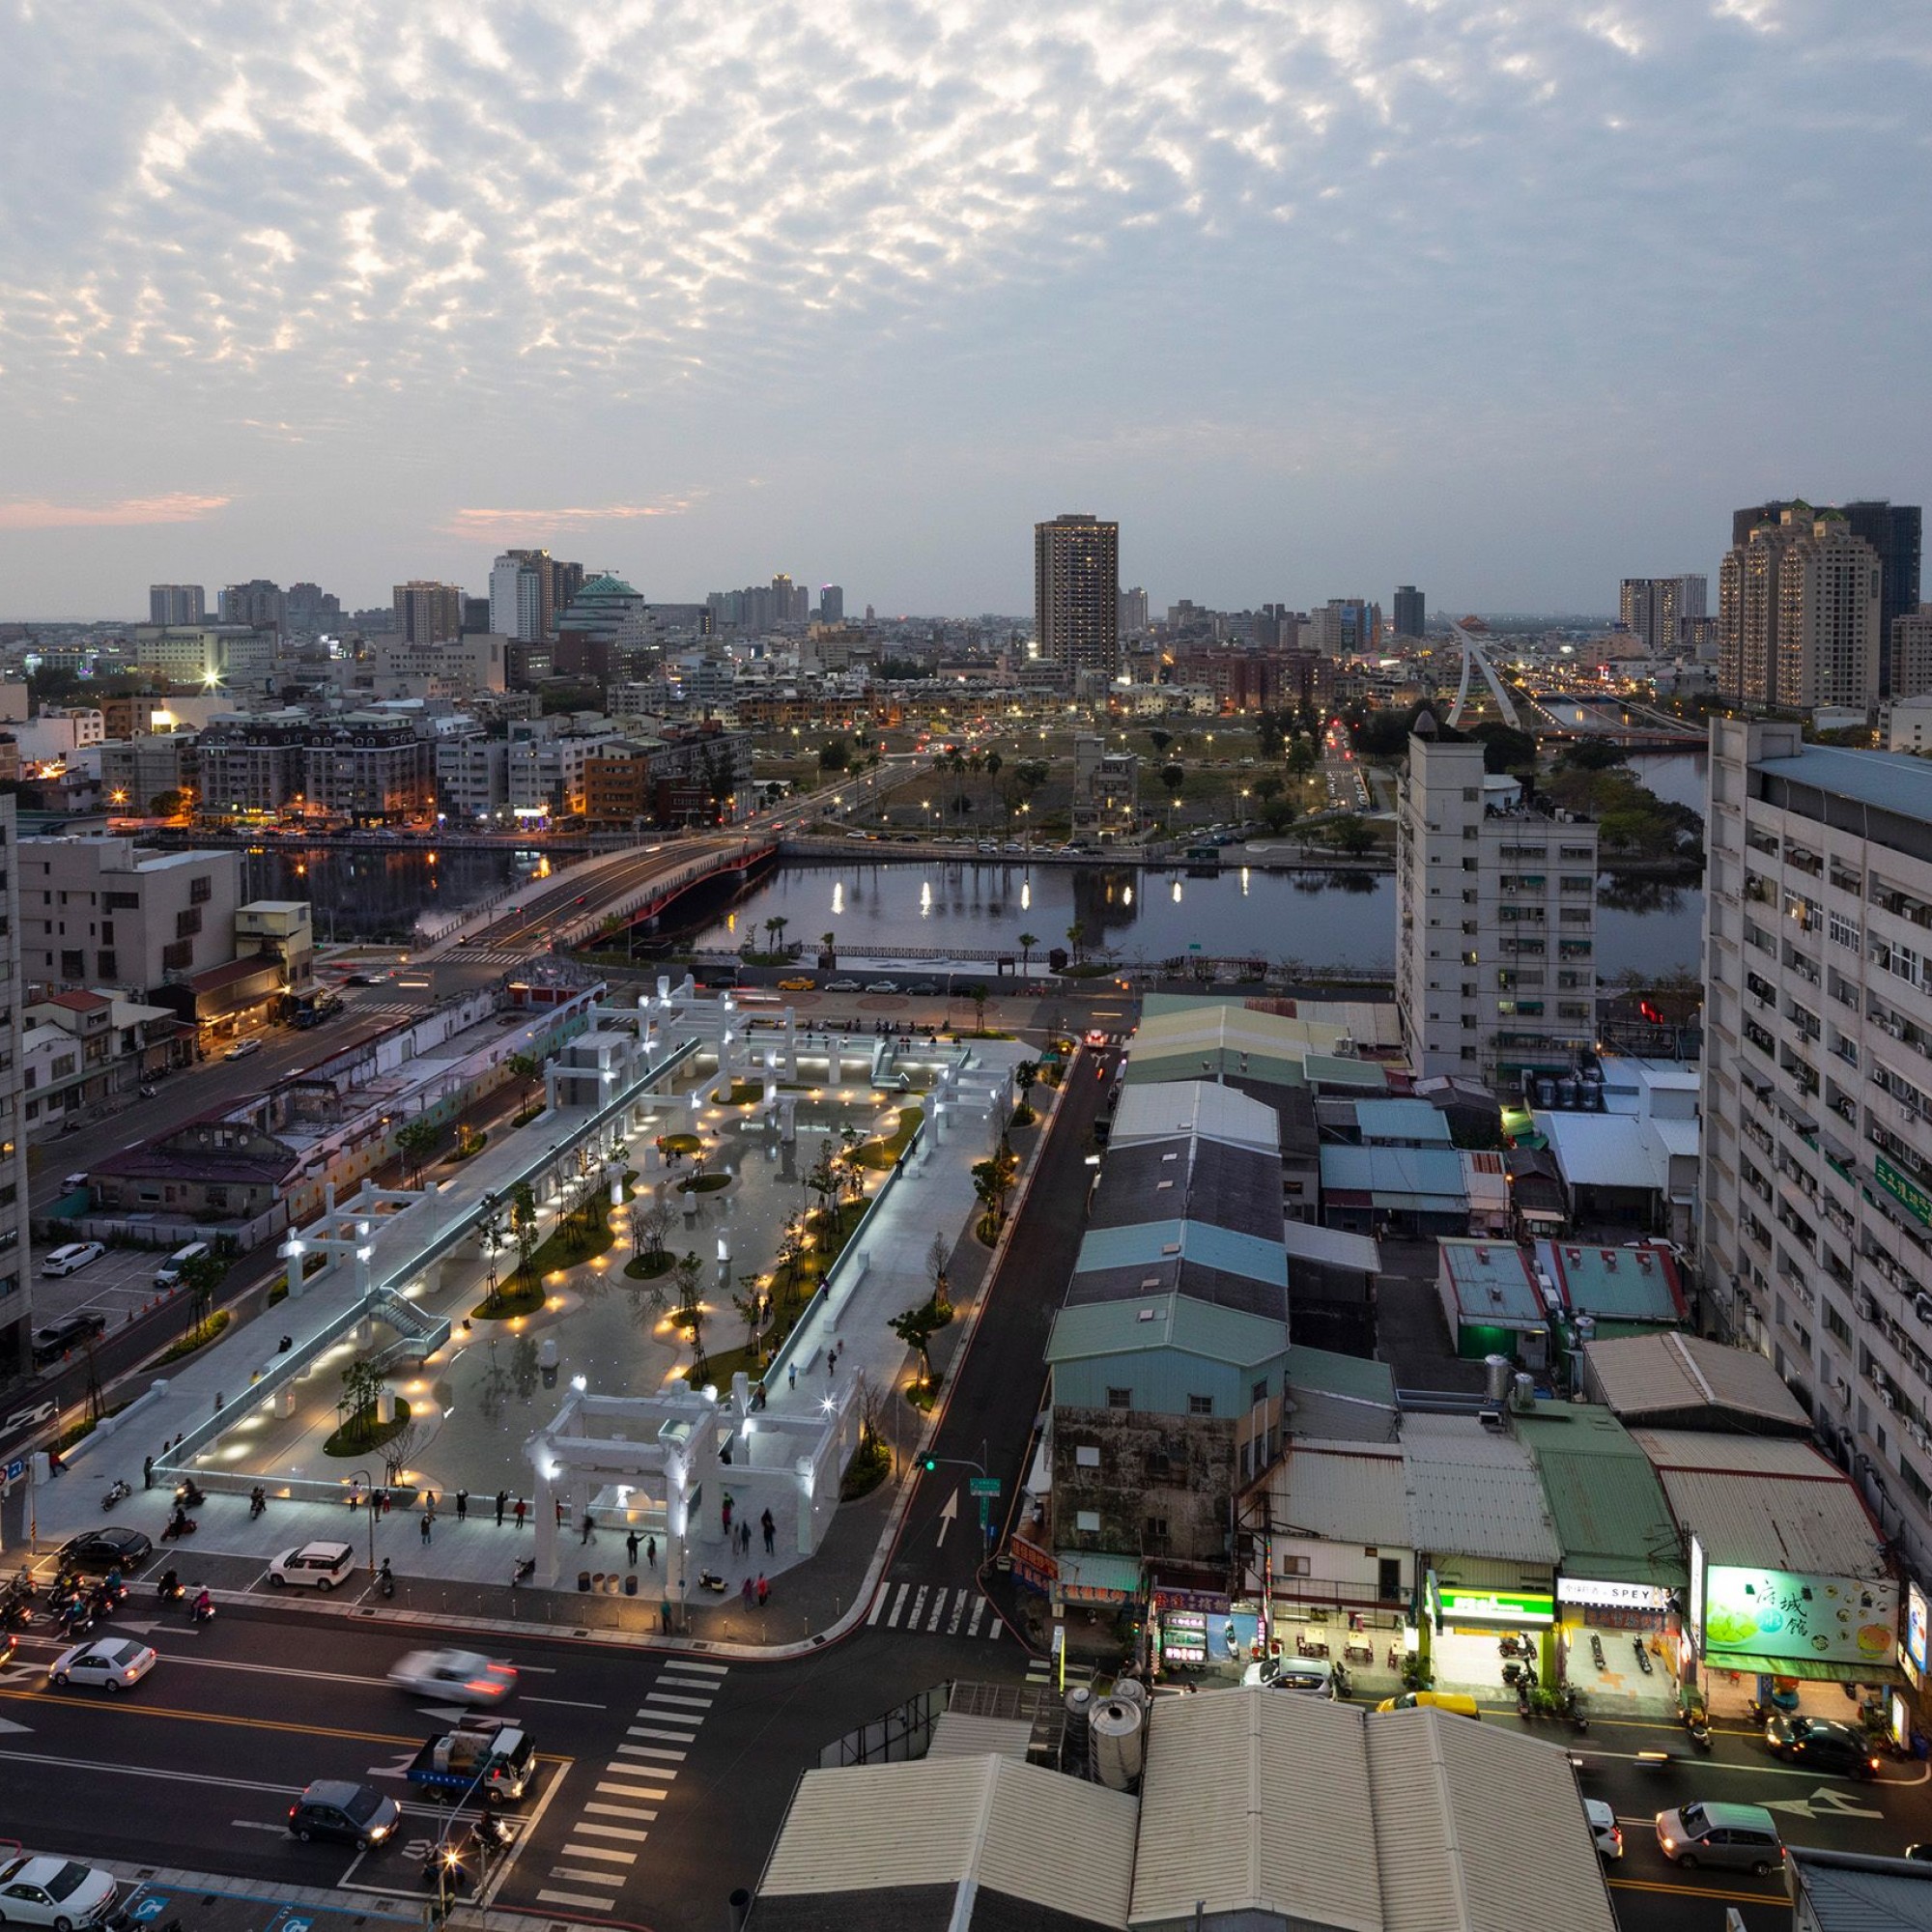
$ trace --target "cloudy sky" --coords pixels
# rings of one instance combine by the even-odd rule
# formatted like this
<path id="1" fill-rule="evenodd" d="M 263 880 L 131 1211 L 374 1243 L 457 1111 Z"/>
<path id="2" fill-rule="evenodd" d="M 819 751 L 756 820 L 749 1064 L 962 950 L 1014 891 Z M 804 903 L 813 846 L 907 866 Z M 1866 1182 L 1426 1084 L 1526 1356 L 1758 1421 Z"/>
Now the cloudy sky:
<path id="1" fill-rule="evenodd" d="M 1898 0 L 0 0 L 9 99 L 0 144 L 0 615 L 143 613 L 150 580 L 314 579 L 358 605 L 412 575 L 482 586 L 497 547 L 541 543 L 675 600 L 785 571 L 892 612 L 1029 609 L 1032 521 L 1074 508 L 1121 518 L 1122 573 L 1162 604 L 1379 595 L 1409 580 L 1457 610 L 1608 610 L 1618 575 L 1715 568 L 1733 505 L 1775 495 L 1925 497 L 1929 484 L 1932 8 Z"/>

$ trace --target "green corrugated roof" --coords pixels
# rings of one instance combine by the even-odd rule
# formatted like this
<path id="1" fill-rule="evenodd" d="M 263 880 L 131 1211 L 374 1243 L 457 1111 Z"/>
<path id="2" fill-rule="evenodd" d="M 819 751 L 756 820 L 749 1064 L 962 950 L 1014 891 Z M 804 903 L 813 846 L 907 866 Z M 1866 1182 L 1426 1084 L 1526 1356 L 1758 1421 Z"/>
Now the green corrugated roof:
<path id="1" fill-rule="evenodd" d="M 1178 1259 L 1252 1280 L 1286 1287 L 1288 1276 L 1285 1249 L 1281 1243 L 1195 1221 L 1174 1219 L 1090 1230 L 1082 1241 L 1074 1270 L 1076 1275 L 1128 1266 L 1151 1265 Z"/>
<path id="2" fill-rule="evenodd" d="M 1121 1301 L 1092 1303 L 1064 1308 L 1057 1314 L 1044 1355 L 1048 1364 L 1168 1348 L 1223 1363 L 1248 1367 L 1284 1353 L 1286 1346 L 1282 1323 L 1244 1312 L 1170 1292 Z M 1153 1310 L 1152 1320 L 1142 1320 L 1142 1311 Z"/>
<path id="3" fill-rule="evenodd" d="M 1388 1364 L 1297 1344 L 1288 1350 L 1287 1374 L 1290 1384 L 1339 1396 L 1393 1406 L 1395 1393 L 1393 1370 Z"/>
<path id="4" fill-rule="evenodd" d="M 1577 1578 L 1646 1583 L 1667 1588 L 1685 1588 L 1689 1580 L 1678 1529 L 1661 1484 L 1647 1457 L 1606 1408 L 1597 1405 L 1557 1404 L 1513 1417 L 1517 1435 L 1534 1459 L 1563 1550 L 1562 1570 Z"/>

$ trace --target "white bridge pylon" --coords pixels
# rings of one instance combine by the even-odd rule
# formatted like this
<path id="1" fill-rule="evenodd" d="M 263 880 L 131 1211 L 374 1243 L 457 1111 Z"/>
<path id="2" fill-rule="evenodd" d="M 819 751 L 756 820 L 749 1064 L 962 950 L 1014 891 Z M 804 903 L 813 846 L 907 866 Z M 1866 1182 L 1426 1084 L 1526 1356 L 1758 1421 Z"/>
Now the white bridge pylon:
<path id="1" fill-rule="evenodd" d="M 1454 703 L 1446 721 L 1452 728 L 1460 727 L 1470 688 L 1472 669 L 1479 669 L 1494 699 L 1501 718 L 1511 728 L 1521 729 L 1520 721 L 1514 702 L 1485 654 L 1483 640 L 1471 635 L 1462 624 L 1452 623 L 1451 628 L 1462 650 L 1462 672 Z"/>

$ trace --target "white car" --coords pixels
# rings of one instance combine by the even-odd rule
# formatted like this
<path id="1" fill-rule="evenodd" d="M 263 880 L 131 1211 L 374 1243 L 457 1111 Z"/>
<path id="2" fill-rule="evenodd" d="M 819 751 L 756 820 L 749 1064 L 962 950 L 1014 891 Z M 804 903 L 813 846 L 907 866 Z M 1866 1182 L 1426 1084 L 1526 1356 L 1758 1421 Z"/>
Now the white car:
<path id="1" fill-rule="evenodd" d="M 411 1692 L 466 1705 L 489 1706 L 499 1703 L 516 1689 L 517 1669 L 509 1662 L 460 1650 L 418 1650 L 405 1655 L 388 1671 L 388 1682 Z"/>
<path id="2" fill-rule="evenodd" d="M 85 1171 L 78 1171 L 63 1177 L 61 1187 L 63 1193 L 72 1192 L 77 1189 L 89 1186 L 90 1182 L 89 1174 Z"/>
<path id="3" fill-rule="evenodd" d="M 261 1040 L 255 1037 L 238 1040 L 223 1056 L 227 1061 L 239 1061 L 260 1051 L 262 1046 Z"/>
<path id="4" fill-rule="evenodd" d="M 7 1922 L 47 1925 L 61 1932 L 97 1922 L 105 1917 L 116 1897 L 117 1884 L 109 1872 L 60 1858 L 43 1856 L 16 1858 L 0 1864 L 0 1915 Z"/>
<path id="5" fill-rule="evenodd" d="M 1611 1805 L 1604 1800 L 1586 1799 L 1583 1804 L 1595 1846 L 1604 1860 L 1620 1860 L 1623 1855 L 1623 1835 Z"/>
<path id="6" fill-rule="evenodd" d="M 899 990 L 896 982 L 881 980 L 867 983 L 865 990 L 869 994 L 894 994 Z"/>
<path id="7" fill-rule="evenodd" d="M 856 992 L 861 990 L 859 981 L 848 978 L 832 980 L 826 983 L 824 990 L 838 992 Z"/>
<path id="8" fill-rule="evenodd" d="M 102 1638 L 69 1650 L 56 1659 L 49 1670 L 50 1683 L 61 1688 L 72 1683 L 95 1686 L 115 1693 L 137 1683 L 156 1664 L 156 1652 L 150 1646 L 127 1638 Z"/>
<path id="9" fill-rule="evenodd" d="M 96 1240 L 64 1244 L 52 1250 L 44 1257 L 42 1269 L 43 1276 L 65 1277 L 88 1265 L 102 1256 L 106 1251 L 103 1243 Z"/>

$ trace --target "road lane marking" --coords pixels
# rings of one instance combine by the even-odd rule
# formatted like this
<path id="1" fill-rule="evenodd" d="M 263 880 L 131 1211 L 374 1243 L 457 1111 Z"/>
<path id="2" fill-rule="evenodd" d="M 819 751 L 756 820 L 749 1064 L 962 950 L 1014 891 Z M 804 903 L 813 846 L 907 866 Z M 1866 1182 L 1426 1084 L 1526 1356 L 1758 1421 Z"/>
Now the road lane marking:
<path id="1" fill-rule="evenodd" d="M 943 1587 L 938 1593 L 934 1604 L 930 1618 L 925 1627 L 926 1634 L 935 1634 L 938 1629 L 945 1612 L 947 1598 Z"/>
<path id="2" fill-rule="evenodd" d="M 638 1746 L 630 1747 L 630 1754 L 645 1758 L 665 1760 L 674 1763 L 681 1763 L 690 1755 L 689 1751 L 662 1746 L 651 1747 Z"/>
<path id="3" fill-rule="evenodd" d="M 902 1582 L 894 1597 L 891 1613 L 887 1620 L 887 1628 L 896 1628 L 906 1599 L 911 1586 L 909 1582 Z M 884 1601 L 883 1592 L 880 1602 Z"/>
<path id="4" fill-rule="evenodd" d="M 609 1885 L 615 1875 L 600 1871 L 589 1871 L 560 1866 L 552 1868 L 550 1875 L 553 1879 L 581 1883 L 596 1884 L 602 1886 Z M 614 1896 L 607 1903 L 614 1906 Z"/>
<path id="5" fill-rule="evenodd" d="M 636 1853 L 618 1849 L 570 1843 L 566 1843 L 562 1848 L 560 1856 L 588 1858 L 627 1865 L 635 1863 L 638 1857 Z"/>
<path id="6" fill-rule="evenodd" d="M 535 1696 L 526 1696 L 522 1702 L 557 1707 L 582 1709 L 603 1712 L 610 1707 L 605 1703 Z"/>
<path id="7" fill-rule="evenodd" d="M 722 1677 L 729 1672 L 730 1665 L 696 1661 L 690 1661 L 679 1659 L 672 1667 L 682 1670 L 697 1672 Z"/>
<path id="8" fill-rule="evenodd" d="M 626 1736 L 656 1739 L 662 1741 L 688 1745 L 696 1741 L 696 1728 L 688 1729 L 668 1728 L 660 1725 L 639 1725 L 627 1726 Z"/>
<path id="9" fill-rule="evenodd" d="M 656 1808 L 587 1802 L 582 1808 L 586 1814 L 623 1818 L 648 1823 L 656 1820 L 658 1813 Z"/>
<path id="10" fill-rule="evenodd" d="M 646 1784 L 633 1784 L 599 1780 L 594 1787 L 595 1791 L 613 1796 L 660 1801 L 668 1800 L 669 1793 L 667 1788 Z M 614 1767 L 621 1772 L 630 1768 Z M 643 1775 L 639 1772 L 631 1775 Z"/>
<path id="11" fill-rule="evenodd" d="M 966 1591 L 960 1590 L 952 1605 L 952 1615 L 946 1627 L 946 1635 L 956 1637 L 959 1634 L 959 1626 L 966 1621 Z"/>
<path id="12" fill-rule="evenodd" d="M 63 1697 L 58 1700 L 63 1708 L 77 1711 L 101 1711 L 244 1728 L 255 1728 L 276 1733 L 335 1738 L 421 1749 L 420 1742 L 412 1738 L 313 1725 L 280 1722 L 270 1719 L 186 1710 L 118 1698 L 108 1698 L 98 1701 Z M 27 1693 L 0 1687 L 0 1696 L 43 1701 L 45 1693 Z"/>
<path id="13" fill-rule="evenodd" d="M 633 1767 L 638 1775 L 669 1779 L 678 1776 L 677 1769 L 656 1762 Z M 623 1745 L 613 1747 L 621 1755 L 637 1757 L 653 1757 L 657 1755 L 650 1747 Z"/>
<path id="14" fill-rule="evenodd" d="M 649 1832 L 603 1824 L 581 1823 L 574 1829 L 581 1833 L 635 1842 L 644 1842 L 649 1836 Z"/>
<path id="15" fill-rule="evenodd" d="M 929 1591 L 929 1586 L 921 1585 L 911 1606 L 905 1627 L 909 1631 L 915 1629 L 923 1612 Z"/>
<path id="16" fill-rule="evenodd" d="M 718 1687 L 713 1681 L 702 1678 L 677 1675 L 668 1670 L 660 1674 L 653 1688 L 661 1690 L 668 1687 L 680 1690 L 700 1690 L 715 1696 Z"/>
<path id="17" fill-rule="evenodd" d="M 885 1606 L 890 1588 L 890 1584 L 882 1584 L 875 1594 L 867 1620 L 867 1628 L 876 1625 Z"/>
<path id="18" fill-rule="evenodd" d="M 976 1596 L 971 1618 L 966 1634 L 969 1638 L 977 1638 L 981 1620 L 987 1605 L 987 1600 L 982 1596 Z"/>
<path id="19" fill-rule="evenodd" d="M 715 1700 L 712 1696 L 700 1697 L 653 1691 L 647 1693 L 643 1701 L 647 1705 L 656 1703 L 685 1708 L 701 1713 L 708 1712 Z"/>

